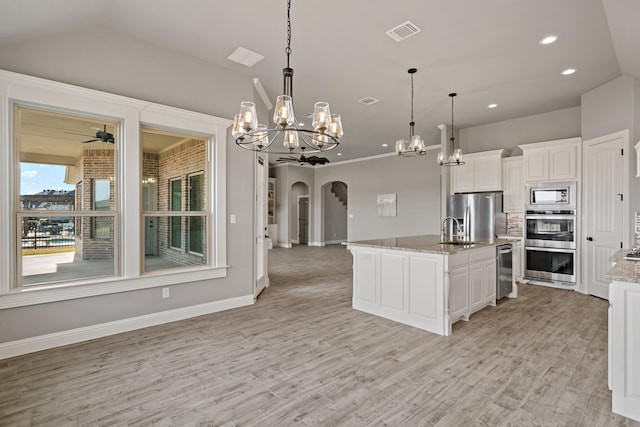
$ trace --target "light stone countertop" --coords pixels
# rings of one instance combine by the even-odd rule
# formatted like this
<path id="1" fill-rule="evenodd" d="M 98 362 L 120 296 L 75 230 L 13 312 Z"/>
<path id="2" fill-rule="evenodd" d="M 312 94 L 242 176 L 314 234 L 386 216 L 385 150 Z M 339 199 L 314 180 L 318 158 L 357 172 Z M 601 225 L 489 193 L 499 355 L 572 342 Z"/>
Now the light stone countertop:
<path id="1" fill-rule="evenodd" d="M 640 261 L 625 260 L 624 257 L 631 249 L 621 249 L 610 258 L 611 261 L 616 263 L 607 273 L 605 276 L 606 279 L 620 281 L 636 283 L 640 283 Z"/>
<path id="2" fill-rule="evenodd" d="M 350 241 L 342 244 L 349 246 L 358 246 L 407 251 L 449 255 L 486 247 L 495 246 L 502 244 L 513 243 L 513 239 L 508 239 L 496 238 L 493 243 L 485 242 L 478 242 L 472 245 L 463 245 L 441 244 L 439 235 L 420 235 L 418 236 L 396 237 L 357 241 Z"/>

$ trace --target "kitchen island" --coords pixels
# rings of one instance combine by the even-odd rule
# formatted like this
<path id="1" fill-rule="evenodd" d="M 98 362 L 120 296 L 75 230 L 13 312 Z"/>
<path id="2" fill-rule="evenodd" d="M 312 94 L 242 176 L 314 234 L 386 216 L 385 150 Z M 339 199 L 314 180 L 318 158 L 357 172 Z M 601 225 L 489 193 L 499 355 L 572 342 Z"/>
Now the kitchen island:
<path id="1" fill-rule="evenodd" d="M 496 245 L 511 242 L 497 238 L 493 243 L 480 242 L 468 245 L 442 244 L 440 236 L 432 235 L 423 235 L 347 242 L 346 247 L 353 255 L 353 308 L 445 336 L 451 335 L 451 325 L 458 320 L 468 320 L 471 314 L 487 306 L 496 304 Z"/>
<path id="2" fill-rule="evenodd" d="M 628 260 L 623 258 L 631 251 L 623 249 L 617 252 L 610 260 L 616 264 L 607 273 L 605 277 L 610 280 L 609 295 L 609 320 L 608 324 L 609 350 L 608 366 L 609 370 L 609 387 L 612 391 L 612 410 L 616 413 L 640 422 L 640 257 L 635 260 Z"/>

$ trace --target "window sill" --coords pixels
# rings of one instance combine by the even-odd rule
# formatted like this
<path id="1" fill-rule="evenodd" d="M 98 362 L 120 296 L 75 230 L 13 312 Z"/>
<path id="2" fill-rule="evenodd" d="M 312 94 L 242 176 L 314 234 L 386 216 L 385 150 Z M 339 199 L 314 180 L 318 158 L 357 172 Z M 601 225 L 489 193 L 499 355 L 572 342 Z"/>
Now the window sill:
<path id="1" fill-rule="evenodd" d="M 0 310 L 5 309 L 82 298 L 118 293 L 205 280 L 216 279 L 226 277 L 227 273 L 227 266 L 221 267 L 184 270 L 173 273 L 160 273 L 154 274 L 148 273 L 143 276 L 128 278 L 117 277 L 113 278 L 101 278 L 83 283 L 65 284 L 53 284 L 16 289 L 4 294 L 0 294 Z"/>

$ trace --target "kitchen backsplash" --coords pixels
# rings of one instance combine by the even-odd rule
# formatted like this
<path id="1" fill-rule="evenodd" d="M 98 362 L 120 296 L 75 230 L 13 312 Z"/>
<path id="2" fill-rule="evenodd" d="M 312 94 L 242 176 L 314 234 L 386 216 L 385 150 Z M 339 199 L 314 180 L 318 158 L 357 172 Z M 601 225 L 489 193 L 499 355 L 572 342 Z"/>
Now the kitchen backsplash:
<path id="1" fill-rule="evenodd" d="M 506 214 L 507 228 L 507 235 L 512 236 L 521 237 L 523 236 L 524 216 L 522 212 L 511 212 Z"/>

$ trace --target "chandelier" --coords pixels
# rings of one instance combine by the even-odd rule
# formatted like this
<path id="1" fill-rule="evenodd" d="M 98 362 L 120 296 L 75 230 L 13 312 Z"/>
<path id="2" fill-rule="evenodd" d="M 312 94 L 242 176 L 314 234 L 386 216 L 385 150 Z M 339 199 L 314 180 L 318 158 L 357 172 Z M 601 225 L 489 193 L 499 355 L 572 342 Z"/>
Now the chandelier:
<path id="1" fill-rule="evenodd" d="M 411 120 L 409 124 L 410 130 L 410 137 L 409 141 L 402 139 L 396 140 L 396 153 L 400 156 L 410 157 L 413 156 L 421 156 L 427 153 L 426 152 L 424 141 L 418 135 L 414 135 L 414 125 L 415 125 L 413 113 L 414 109 L 414 105 L 413 101 L 414 97 L 414 92 L 413 75 L 417 72 L 417 68 L 411 68 L 407 70 L 411 77 Z"/>
<path id="2" fill-rule="evenodd" d="M 295 152 L 313 153 L 327 151 L 333 149 L 339 145 L 339 140 L 343 135 L 343 131 L 340 114 L 331 114 L 328 102 L 315 102 L 312 118 L 312 129 L 304 129 L 295 116 L 293 106 L 293 70 L 290 66 L 289 62 L 291 51 L 291 21 L 290 16 L 291 0 L 287 2 L 287 46 L 285 50 L 287 58 L 287 66 L 283 70 L 284 84 L 283 95 L 277 96 L 273 117 L 274 127 L 269 127 L 263 124 L 258 124 L 255 103 L 246 101 L 241 103 L 239 114 L 235 115 L 232 131 L 232 135 L 237 145 L 248 150 L 260 152 L 279 154 L 291 154 Z M 279 140 L 283 145 L 273 143 Z"/>
<path id="3" fill-rule="evenodd" d="M 453 109 L 454 97 L 457 96 L 457 93 L 450 93 L 448 97 L 451 97 L 451 136 L 449 140 L 451 144 L 448 158 L 445 158 L 445 150 L 441 151 L 438 155 L 438 161 L 441 166 L 456 166 L 466 164 L 462 160 L 462 150 L 459 148 L 455 150 L 454 123 L 454 116 Z"/>

